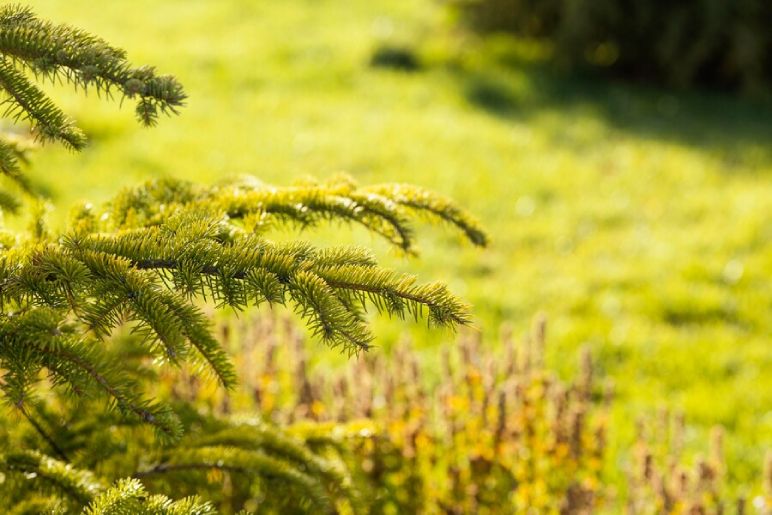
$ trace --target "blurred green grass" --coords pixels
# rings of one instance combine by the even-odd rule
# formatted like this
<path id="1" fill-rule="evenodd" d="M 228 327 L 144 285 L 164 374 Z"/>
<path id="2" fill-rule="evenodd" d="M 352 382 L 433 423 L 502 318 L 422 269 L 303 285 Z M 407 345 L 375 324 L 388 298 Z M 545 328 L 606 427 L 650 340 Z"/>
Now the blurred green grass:
<path id="1" fill-rule="evenodd" d="M 540 64 L 538 46 L 503 41 L 475 42 L 451 29 L 439 2 L 394 1 L 346 2 L 341 0 L 272 2 L 147 0 L 103 2 L 36 0 L 29 3 L 42 17 L 78 25 L 126 49 L 134 63 L 151 63 L 181 79 L 191 97 L 180 118 L 163 119 L 157 128 L 144 131 L 133 122 L 131 109 L 81 96 L 58 86 L 49 88 L 89 134 L 92 144 L 80 156 L 52 146 L 34 154 L 32 175 L 51 190 L 57 221 L 76 200 L 104 200 L 122 186 L 165 175 L 207 182 L 246 172 L 269 182 L 285 183 L 306 174 L 322 177 L 344 170 L 363 182 L 408 181 L 442 191 L 475 212 L 493 234 L 493 247 L 482 252 L 463 245 L 451 233 L 425 229 L 421 260 L 407 260 L 357 231 L 324 231 L 304 236 L 322 243 L 356 241 L 373 245 L 388 265 L 449 282 L 453 290 L 473 303 L 479 329 L 493 333 L 504 320 L 525 331 L 533 314 L 543 310 L 550 318 L 549 363 L 565 374 L 573 368 L 576 347 L 589 344 L 598 358 L 602 374 L 613 379 L 623 402 L 617 403 L 615 442 L 630 438 L 634 419 L 664 406 L 685 411 L 698 441 L 714 423 L 726 425 L 730 477 L 743 482 L 757 472 L 772 436 L 772 107 L 708 93 L 674 93 L 633 86 L 557 76 Z M 414 45 L 424 66 L 417 74 L 369 68 L 371 52 L 383 41 Z M 404 329 L 404 323 L 377 321 L 382 346 Z M 427 355 L 446 337 L 413 328 Z"/>

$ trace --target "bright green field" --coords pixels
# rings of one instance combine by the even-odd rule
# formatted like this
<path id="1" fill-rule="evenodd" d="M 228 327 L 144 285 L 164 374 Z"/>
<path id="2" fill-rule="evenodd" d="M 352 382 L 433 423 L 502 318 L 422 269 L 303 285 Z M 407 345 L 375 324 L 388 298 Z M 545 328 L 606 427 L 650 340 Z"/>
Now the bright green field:
<path id="1" fill-rule="evenodd" d="M 161 120 L 158 128 L 146 131 L 134 123 L 132 110 L 57 89 L 57 96 L 91 136 L 92 145 L 79 156 L 53 146 L 34 155 L 34 177 L 49 188 L 60 216 L 75 200 L 104 200 L 119 187 L 166 174 L 204 181 L 247 172 L 270 182 L 286 183 L 306 173 L 322 177 L 343 169 L 363 182 L 408 181 L 444 192 L 474 211 L 494 235 L 492 248 L 479 252 L 442 229 L 426 230 L 421 260 L 398 257 L 378 241 L 365 236 L 389 265 L 417 272 L 425 279 L 443 279 L 473 304 L 480 329 L 494 336 L 503 320 L 525 331 L 533 314 L 543 310 L 550 318 L 549 362 L 566 375 L 574 369 L 577 348 L 588 344 L 600 360 L 601 374 L 614 380 L 619 391 L 615 442 L 629 438 L 633 419 L 666 407 L 685 410 L 692 429 L 690 440 L 702 445 L 708 428 L 719 422 L 728 428 L 727 453 L 732 478 L 744 481 L 759 471 L 764 449 L 772 447 L 772 107 L 715 95 L 689 95 L 554 76 L 539 65 L 534 47 L 462 40 L 446 23 L 440 2 L 410 0 L 249 2 L 233 0 L 125 1 L 29 1 L 41 16 L 78 25 L 126 49 L 134 62 L 151 63 L 182 80 L 191 98 L 181 117 Z M 368 58 L 381 40 L 414 45 L 425 69 L 411 74 L 369 68 Z M 378 321 L 384 346 L 405 325 Z M 445 336 L 429 335 L 421 342 L 428 355 Z M 335 241 L 362 240 L 362 233 L 346 230 Z"/>

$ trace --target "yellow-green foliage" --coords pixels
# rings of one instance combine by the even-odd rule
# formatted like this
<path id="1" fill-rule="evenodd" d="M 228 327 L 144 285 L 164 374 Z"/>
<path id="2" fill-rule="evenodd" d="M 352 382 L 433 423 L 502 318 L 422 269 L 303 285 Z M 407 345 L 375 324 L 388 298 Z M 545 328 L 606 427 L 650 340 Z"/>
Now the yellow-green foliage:
<path id="1" fill-rule="evenodd" d="M 165 386 L 173 397 L 189 402 L 199 401 L 219 415 L 257 411 L 313 446 L 327 443 L 340 450 L 369 513 L 524 513 L 533 508 L 540 513 L 704 513 L 727 513 L 751 501 L 757 506 L 772 506 L 772 485 L 754 479 L 739 496 L 727 488 L 722 428 L 714 428 L 707 456 L 701 457 L 685 450 L 686 428 L 682 413 L 672 418 L 667 410 L 651 417 L 641 413 L 637 437 L 626 442 L 625 462 L 617 461 L 608 449 L 608 433 L 618 430 L 609 417 L 614 391 L 607 379 L 599 378 L 588 350 L 579 354 L 579 377 L 566 383 L 544 364 L 546 326 L 542 318 L 522 341 L 514 340 L 510 326 L 504 327 L 495 347 L 469 332 L 443 347 L 440 370 L 432 370 L 426 365 L 435 361 L 416 353 L 407 339 L 397 345 L 390 357 L 370 353 L 335 371 L 309 366 L 308 347 L 302 332 L 286 317 L 264 316 L 256 319 L 234 320 L 222 324 L 219 331 L 226 345 L 238 355 L 237 364 L 243 385 L 229 395 L 209 387 L 191 374 L 166 373 Z M 627 481 L 619 490 L 609 469 L 618 468 Z M 772 481 L 768 470 L 764 482 Z"/>
<path id="2" fill-rule="evenodd" d="M 45 224 L 45 206 L 22 177 L 17 164 L 23 153 L 8 136 L 1 137 L 0 170 L 33 201 L 28 231 L 8 231 L 0 251 L 0 392 L 7 417 L 0 426 L 0 505 L 16 512 L 146 513 L 151 514 L 213 513 L 211 501 L 227 507 L 252 505 L 264 512 L 320 512 L 361 511 L 359 497 L 341 461 L 315 453 L 304 440 L 286 435 L 281 429 L 201 414 L 192 403 L 172 406 L 149 387 L 159 365 L 188 366 L 199 376 L 214 376 L 219 387 L 232 388 L 236 380 L 231 362 L 213 335 L 200 305 L 208 300 L 239 310 L 262 304 L 290 304 L 320 340 L 354 354 L 369 348 L 372 338 L 365 313 L 369 306 L 396 317 L 426 317 L 430 324 L 451 327 L 469 323 L 468 308 L 441 283 L 418 285 L 414 277 L 382 268 L 368 251 L 352 247 L 317 248 L 304 242 L 277 243 L 266 238 L 267 227 L 296 222 L 308 226 L 331 221 L 356 222 L 407 252 L 412 249 L 411 219 L 424 215 L 456 226 L 475 244 L 484 246 L 488 238 L 472 217 L 441 196 L 414 186 L 386 184 L 362 189 L 349 179 L 277 188 L 250 180 L 198 189 L 182 181 L 153 181 L 120 194 L 105 207 L 82 206 L 62 231 Z M 132 68 L 122 52 L 83 31 L 39 21 L 27 7 L 0 7 L 0 90 L 8 107 L 6 114 L 31 123 L 30 132 L 42 141 L 54 140 L 80 151 L 86 137 L 25 72 L 56 79 L 109 96 L 116 89 L 126 97 L 139 97 L 137 112 L 144 125 L 153 125 L 159 112 L 175 112 L 186 96 L 176 78 L 156 75 L 151 68 Z M 240 476 L 237 483 L 207 495 L 208 478 L 194 480 L 203 473 Z M 19 207 L 6 197 L 4 208 L 10 212 Z M 116 333 L 125 329 L 132 335 L 122 342 Z M 140 478 L 154 487 L 149 493 Z"/>
<path id="3" fill-rule="evenodd" d="M 555 76 L 542 64 L 542 48 L 530 44 L 460 39 L 442 24 L 446 3 L 429 0 L 308 1 L 288 0 L 278 2 L 113 0 L 94 8 L 92 0 L 29 0 L 40 17 L 76 24 L 126 48 L 131 59 L 152 63 L 181 79 L 189 96 L 184 116 L 164 120 L 149 132 L 137 128 L 131 104 L 119 107 L 57 86 L 46 87 L 89 136 L 92 143 L 81 156 L 53 146 L 34 154 L 29 178 L 34 186 L 45 184 L 55 206 L 50 223 L 62 225 L 70 208 L 79 200 L 106 201 L 121 187 L 133 187 L 151 178 L 182 178 L 206 185 L 240 173 L 251 173 L 270 183 L 284 185 L 309 173 L 324 179 L 344 170 L 360 183 L 407 182 L 438 191 L 459 201 L 483 221 L 494 243 L 484 251 L 456 244 L 456 235 L 419 230 L 421 260 L 407 260 L 376 238 L 371 243 L 384 266 L 430 278 L 448 279 L 451 289 L 473 305 L 478 327 L 488 332 L 506 320 L 523 327 L 537 311 L 549 313 L 553 338 L 545 359 L 564 378 L 573 373 L 576 349 L 589 344 L 599 369 L 615 379 L 619 401 L 611 411 L 618 431 L 608 436 L 614 453 L 620 436 L 632 437 L 637 413 L 667 404 L 686 413 L 704 439 L 714 424 L 727 427 L 728 482 L 745 483 L 759 473 L 759 457 L 772 437 L 772 362 L 769 358 L 772 287 L 772 202 L 772 108 L 715 94 L 683 93 Z M 407 74 L 369 67 L 373 49 L 386 42 L 411 49 L 423 65 L 420 72 Z M 301 235 L 320 245 L 330 241 L 363 243 L 363 231 L 332 229 Z M 415 327 L 413 337 L 420 351 L 439 355 L 440 336 Z M 377 320 L 373 329 L 387 340 L 403 331 L 400 323 Z"/>
<path id="4" fill-rule="evenodd" d="M 292 305 L 319 339 L 354 354 L 369 348 L 372 340 L 365 315 L 368 306 L 398 318 L 425 316 L 431 324 L 451 327 L 468 323 L 467 307 L 441 284 L 417 285 L 414 277 L 381 268 L 368 250 L 336 246 L 321 250 L 302 242 L 276 243 L 264 238 L 265 222 L 356 221 L 384 236 L 403 235 L 398 247 L 409 250 L 410 218 L 421 212 L 456 225 L 482 245 L 486 238 L 471 217 L 440 196 L 407 186 L 378 186 L 367 192 L 348 182 L 280 188 L 250 182 L 199 190 L 183 182 L 153 182 L 125 192 L 103 208 L 77 210 L 70 229 L 57 237 L 42 229 L 18 240 L 0 253 L 0 366 L 4 371 L 0 388 L 8 411 L 23 416 L 28 424 L 0 424 L 8 436 L 0 449 L 5 455 L 0 469 L 17 478 L 0 495 L 0 502 L 11 507 L 33 501 L 53 483 L 59 495 L 50 502 L 91 509 L 95 513 L 127 513 L 140 507 L 150 513 L 180 513 L 187 505 L 145 495 L 136 481 L 124 481 L 102 494 L 90 471 L 108 472 L 101 486 L 130 475 L 155 485 L 173 498 L 197 495 L 231 507 L 258 503 L 261 509 L 337 512 L 341 502 L 355 511 L 361 504 L 345 470 L 305 446 L 305 441 L 283 436 L 282 430 L 197 415 L 195 399 L 176 407 L 160 399 L 156 391 L 145 391 L 157 365 L 189 366 L 197 378 L 215 376 L 217 387 L 232 388 L 237 380 L 231 362 L 211 333 L 206 315 L 195 301 L 204 299 L 239 310 L 262 304 Z M 200 481 L 188 477 L 204 471 L 242 475 L 230 489 L 207 496 Z M 36 452 L 17 455 L 9 452 L 21 442 L 57 455 L 57 460 Z M 132 336 L 121 347 L 114 333 L 129 328 Z M 142 433 L 143 426 L 154 428 L 162 445 Z M 23 428 L 35 429 L 40 439 L 28 439 Z"/>
<path id="5" fill-rule="evenodd" d="M 556 77 L 542 67 L 540 47 L 491 41 L 483 46 L 443 30 L 443 2 L 410 0 L 246 2 L 239 0 L 210 2 L 134 0 L 103 1 L 96 10 L 93 0 L 29 0 L 40 17 L 76 24 L 128 49 L 130 57 L 179 76 L 190 96 L 184 117 L 165 120 L 150 132 L 137 129 L 133 112 L 54 84 L 43 86 L 83 128 L 91 143 L 80 156 L 54 146 L 32 155 L 31 184 L 52 196 L 51 225 L 63 227 L 70 207 L 78 200 L 104 201 L 120 187 L 133 187 L 151 178 L 177 177 L 208 184 L 245 171 L 282 186 L 309 172 L 323 178 L 345 169 L 363 185 L 395 180 L 430 187 L 461 201 L 484 221 L 496 243 L 486 251 L 456 246 L 452 237 L 423 233 L 420 262 L 389 256 L 379 238 L 371 242 L 382 262 L 395 269 L 451 280 L 451 289 L 473 303 L 479 327 L 488 332 L 507 319 L 522 328 L 535 311 L 547 310 L 553 323 L 545 360 L 562 377 L 572 376 L 578 346 L 590 345 L 597 368 L 615 381 L 619 401 L 612 405 L 609 470 L 623 490 L 624 443 L 634 437 L 634 420 L 664 404 L 684 410 L 691 425 L 685 444 L 706 440 L 709 429 L 718 422 L 726 427 L 727 483 L 741 486 L 759 475 L 760 458 L 772 436 L 772 374 L 769 351 L 772 250 L 772 181 L 772 115 L 769 107 L 716 95 L 691 94 Z M 385 40 L 411 49 L 423 65 L 419 74 L 394 73 L 369 67 L 372 51 Z M 318 243 L 362 241 L 362 232 L 334 229 L 302 236 Z M 440 337 L 415 328 L 414 341 L 421 354 L 439 355 Z M 403 327 L 400 323 L 375 321 L 384 346 Z M 426 374 L 436 376 L 437 367 L 429 359 Z"/>

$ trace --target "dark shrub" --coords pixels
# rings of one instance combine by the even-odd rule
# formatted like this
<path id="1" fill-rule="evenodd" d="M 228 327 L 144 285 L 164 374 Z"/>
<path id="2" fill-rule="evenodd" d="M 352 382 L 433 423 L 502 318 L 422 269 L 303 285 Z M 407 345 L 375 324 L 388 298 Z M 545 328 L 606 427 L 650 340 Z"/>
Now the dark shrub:
<path id="1" fill-rule="evenodd" d="M 530 37 L 544 38 L 554 45 L 556 62 L 570 68 L 587 67 L 605 70 L 614 75 L 658 82 L 680 87 L 696 85 L 738 90 L 762 91 L 772 83 L 772 3 L 767 0 L 683 0 L 676 2 L 665 0 L 461 0 L 458 4 L 464 21 L 474 29 L 483 32 L 505 32 Z"/>

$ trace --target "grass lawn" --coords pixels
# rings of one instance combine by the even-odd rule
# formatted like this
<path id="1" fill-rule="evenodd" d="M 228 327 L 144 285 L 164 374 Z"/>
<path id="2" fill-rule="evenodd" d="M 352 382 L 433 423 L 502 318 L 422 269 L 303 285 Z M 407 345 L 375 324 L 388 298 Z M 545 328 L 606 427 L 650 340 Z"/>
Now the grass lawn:
<path id="1" fill-rule="evenodd" d="M 741 482 L 758 473 L 764 450 L 772 444 L 772 107 L 712 94 L 681 94 L 619 84 L 558 77 L 540 64 L 534 45 L 491 41 L 484 45 L 458 36 L 446 23 L 440 2 L 407 0 L 246 2 L 190 0 L 105 2 L 36 0 L 28 2 L 41 17 L 75 24 L 126 49 L 132 61 L 151 63 L 182 80 L 191 98 L 181 117 L 162 120 L 157 128 L 143 131 L 133 120 L 132 110 L 52 87 L 60 101 L 90 135 L 92 145 L 79 156 L 54 146 L 34 154 L 32 175 L 50 190 L 59 220 L 76 200 L 104 200 L 120 187 L 164 175 L 209 182 L 243 172 L 283 185 L 303 175 L 325 176 L 344 170 L 362 182 L 408 181 L 444 192 L 475 212 L 493 234 L 493 245 L 483 252 L 461 244 L 452 233 L 425 229 L 421 260 L 403 258 L 355 230 L 308 234 L 318 241 L 371 243 L 390 266 L 418 272 L 423 279 L 442 279 L 474 305 L 478 328 L 493 335 L 504 320 L 525 331 L 533 314 L 543 310 L 551 320 L 547 361 L 564 375 L 575 369 L 577 347 L 588 345 L 599 359 L 600 374 L 613 379 L 619 393 L 613 442 L 629 440 L 636 417 L 653 415 L 659 408 L 683 409 L 690 424 L 689 441 L 703 445 L 711 424 L 725 424 L 730 477 Z M 382 41 L 413 45 L 424 66 L 411 74 L 368 67 L 369 56 Z M 412 328 L 428 356 L 449 338 Z M 383 346 L 406 324 L 378 321 Z"/>

